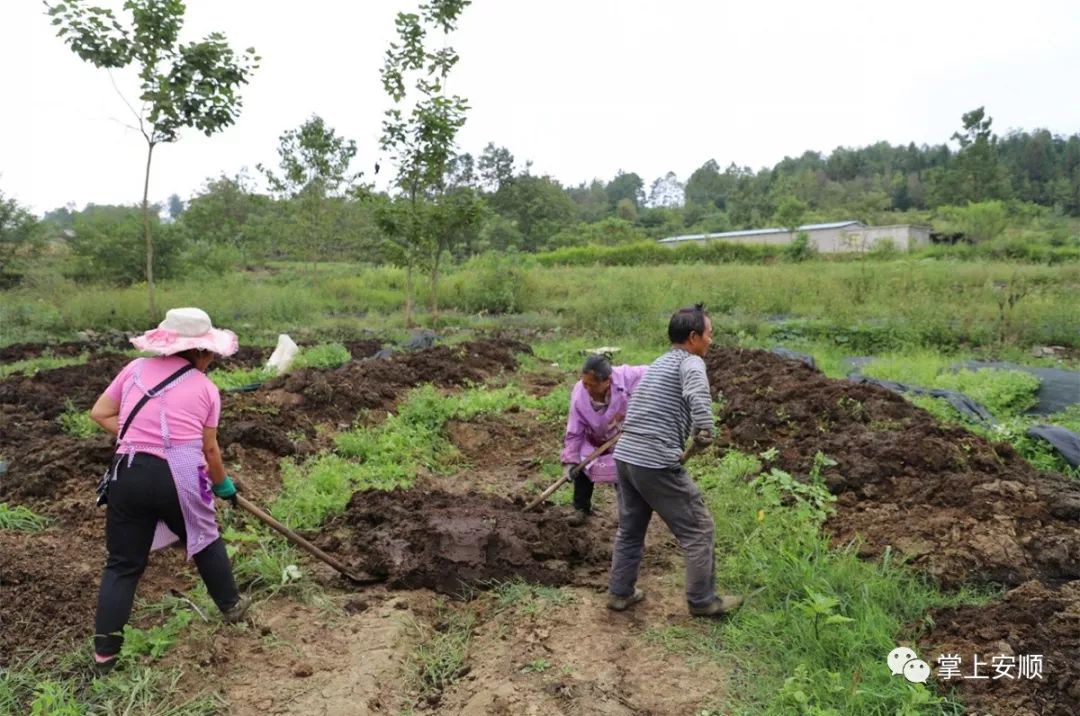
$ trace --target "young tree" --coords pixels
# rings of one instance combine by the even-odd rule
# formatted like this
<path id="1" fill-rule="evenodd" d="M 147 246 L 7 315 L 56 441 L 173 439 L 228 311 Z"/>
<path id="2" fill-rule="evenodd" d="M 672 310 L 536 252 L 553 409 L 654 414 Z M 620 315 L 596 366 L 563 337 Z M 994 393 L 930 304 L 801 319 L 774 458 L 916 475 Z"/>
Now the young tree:
<path id="1" fill-rule="evenodd" d="M 81 0 L 68 0 L 46 6 L 59 35 L 79 57 L 99 68 L 113 69 L 135 64 L 140 82 L 141 113 L 132 109 L 147 147 L 142 206 L 150 319 L 157 319 L 153 265 L 154 248 L 148 199 L 150 170 L 154 148 L 159 144 L 177 142 L 181 128 L 195 128 L 209 136 L 233 124 L 243 104 L 237 89 L 247 82 L 260 60 L 252 47 L 237 55 L 221 33 L 212 33 L 201 41 L 181 44 L 178 38 L 184 21 L 185 5 L 181 0 L 127 0 L 122 7 L 132 15 L 131 27 L 121 26 L 110 9 L 85 5 Z"/>
<path id="2" fill-rule="evenodd" d="M 625 173 L 619 170 L 614 178 L 605 188 L 612 207 L 617 207 L 621 198 L 631 201 L 635 209 L 643 205 L 645 200 L 644 189 L 644 182 L 637 173 Z"/>
<path id="3" fill-rule="evenodd" d="M 493 142 L 489 142 L 480 157 L 477 167 L 482 189 L 489 193 L 495 193 L 514 177 L 515 165 L 515 159 L 512 153 L 505 147 L 496 147 Z"/>
<path id="4" fill-rule="evenodd" d="M 521 248 L 526 251 L 537 251 L 545 247 L 549 239 L 561 230 L 573 225 L 577 211 L 573 202 L 558 182 L 550 177 L 523 174 L 510 179 L 490 199 L 491 204 L 499 214 L 515 222 L 523 240 Z"/>
<path id="5" fill-rule="evenodd" d="M 401 193 L 380 210 L 380 224 L 395 245 L 394 256 L 406 268 L 406 325 L 412 325 L 413 293 L 413 270 L 419 266 L 430 271 L 432 314 L 437 313 L 439 269 L 441 258 L 450 241 L 463 230 L 460 221 L 475 220 L 481 212 L 463 208 L 463 204 L 446 196 L 447 170 L 454 156 L 455 137 L 464 123 L 468 105 L 463 97 L 447 94 L 445 84 L 450 71 L 459 59 L 457 53 L 445 43 L 446 36 L 455 29 L 458 17 L 471 0 L 430 0 L 419 5 L 419 13 L 399 13 L 395 21 L 398 38 L 387 51 L 381 77 L 385 90 L 395 105 L 386 112 L 380 145 L 390 153 L 398 168 L 396 183 Z M 441 31 L 443 43 L 438 49 L 426 46 L 429 36 Z M 413 98 L 411 110 L 406 114 L 396 106 Z M 414 77 L 416 83 L 407 90 L 407 82 Z"/>
<path id="6" fill-rule="evenodd" d="M 13 256 L 15 256 L 26 247 L 34 246 L 40 236 L 40 226 L 36 217 L 29 211 L 18 204 L 14 198 L 6 197 L 0 190 L 0 274 L 2 274 Z"/>
<path id="7" fill-rule="evenodd" d="M 809 208 L 807 204 L 796 197 L 789 195 L 780 200 L 773 219 L 790 232 L 794 234 L 802 223 Z"/>
<path id="8" fill-rule="evenodd" d="M 178 195 L 174 193 L 167 200 L 167 206 L 169 218 L 171 222 L 177 221 L 183 213 L 185 209 L 184 203 Z"/>
<path id="9" fill-rule="evenodd" d="M 247 265 L 254 249 L 258 246 L 260 233 L 253 226 L 253 220 L 269 208 L 270 199 L 264 195 L 253 194 L 250 179 L 242 172 L 231 177 L 223 174 L 216 178 L 207 180 L 199 193 L 190 200 L 179 222 L 190 235 L 211 244 L 232 246 L 239 252 L 241 264 Z"/>
<path id="10" fill-rule="evenodd" d="M 674 172 L 669 171 L 663 177 L 659 177 L 652 183 L 646 205 L 651 208 L 663 207 L 672 208 L 684 205 L 686 191 L 684 186 L 678 179 Z"/>
<path id="11" fill-rule="evenodd" d="M 314 283 L 318 258 L 328 244 L 337 220 L 342 198 L 350 191 L 359 174 L 349 174 L 349 166 L 357 151 L 355 141 L 340 136 L 316 114 L 297 129 L 288 130 L 281 136 L 278 151 L 280 159 L 280 176 L 261 165 L 256 166 L 265 175 L 272 190 L 289 200 L 299 211 L 301 244 L 311 262 Z"/>

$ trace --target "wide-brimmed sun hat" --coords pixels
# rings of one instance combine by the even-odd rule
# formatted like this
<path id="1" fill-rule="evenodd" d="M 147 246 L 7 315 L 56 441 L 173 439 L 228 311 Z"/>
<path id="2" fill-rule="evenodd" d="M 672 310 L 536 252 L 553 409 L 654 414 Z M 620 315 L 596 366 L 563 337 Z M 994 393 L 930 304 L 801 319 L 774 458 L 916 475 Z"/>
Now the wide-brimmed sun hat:
<path id="1" fill-rule="evenodd" d="M 130 340 L 137 349 L 162 355 L 171 355 L 190 349 L 208 350 L 223 356 L 230 356 L 238 350 L 238 339 L 232 331 L 214 328 L 207 313 L 199 308 L 185 307 L 170 309 L 158 327 Z"/>

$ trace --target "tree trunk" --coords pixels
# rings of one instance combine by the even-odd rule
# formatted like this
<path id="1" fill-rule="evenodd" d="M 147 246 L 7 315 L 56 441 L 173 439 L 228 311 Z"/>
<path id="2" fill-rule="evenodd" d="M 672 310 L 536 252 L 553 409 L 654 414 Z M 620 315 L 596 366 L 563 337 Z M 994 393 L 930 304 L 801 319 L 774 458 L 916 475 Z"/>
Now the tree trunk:
<path id="1" fill-rule="evenodd" d="M 406 328 L 413 328 L 415 325 L 413 321 L 413 267 L 411 261 L 407 263 L 406 272 L 406 283 L 405 287 L 406 293 L 405 316 L 405 324 Z"/>
<path id="2" fill-rule="evenodd" d="M 317 285 L 317 265 L 320 241 L 321 239 L 321 218 L 318 204 L 315 204 L 311 214 L 311 223 L 309 227 L 309 256 L 311 264 L 311 283 L 313 287 Z"/>
<path id="3" fill-rule="evenodd" d="M 438 317 L 438 283 L 440 262 L 441 250 L 434 258 L 430 284 L 431 290 L 430 305 L 430 309 L 433 319 Z"/>
<path id="4" fill-rule="evenodd" d="M 148 151 L 144 181 L 144 191 L 142 203 L 144 236 L 146 249 L 146 275 L 148 286 L 148 304 L 150 321 L 155 322 L 158 318 L 155 297 L 155 287 L 153 271 L 153 242 L 150 230 L 148 203 L 148 191 L 152 154 L 155 145 L 154 142 L 148 142 Z"/>

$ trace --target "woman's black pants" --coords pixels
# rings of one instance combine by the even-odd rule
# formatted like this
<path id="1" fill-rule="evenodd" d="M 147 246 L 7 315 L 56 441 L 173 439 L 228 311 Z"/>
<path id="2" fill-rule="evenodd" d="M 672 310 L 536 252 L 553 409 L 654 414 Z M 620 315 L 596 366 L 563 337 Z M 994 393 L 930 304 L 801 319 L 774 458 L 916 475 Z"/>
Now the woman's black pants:
<path id="1" fill-rule="evenodd" d="M 180 537 L 180 545 L 186 542 L 186 529 L 174 481 L 167 462 L 163 459 L 146 453 L 137 453 L 129 467 L 127 458 L 122 460 L 115 480 L 109 485 L 106 522 L 106 540 L 108 553 L 100 587 L 95 626 L 95 650 L 99 655 L 110 656 L 119 653 L 122 643 L 122 629 L 130 618 L 137 584 L 147 565 L 157 521 L 163 520 L 170 530 Z M 239 595 L 223 540 L 219 538 L 194 556 L 194 561 L 211 597 L 223 612 L 239 602 Z"/>

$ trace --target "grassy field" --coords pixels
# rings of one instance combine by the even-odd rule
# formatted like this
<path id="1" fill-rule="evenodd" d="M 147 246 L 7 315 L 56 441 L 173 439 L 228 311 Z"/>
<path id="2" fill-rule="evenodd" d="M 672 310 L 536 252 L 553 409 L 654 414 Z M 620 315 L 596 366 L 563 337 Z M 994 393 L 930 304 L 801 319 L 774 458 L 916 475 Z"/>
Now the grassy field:
<path id="1" fill-rule="evenodd" d="M 1074 306 L 1080 279 L 1080 264 L 1049 266 L 965 262 L 896 260 L 765 265 L 697 265 L 641 267 L 529 267 L 517 261 L 489 259 L 457 267 L 441 283 L 439 316 L 419 313 L 419 323 L 435 328 L 558 329 L 576 334 L 653 342 L 657 327 L 674 307 L 704 300 L 723 332 L 757 337 L 770 334 L 787 339 L 819 339 L 863 351 L 895 350 L 917 346 L 947 349 L 965 346 L 1049 344 L 1080 347 L 1080 317 Z M 352 337 L 364 329 L 394 333 L 403 331 L 404 273 L 398 268 L 324 264 L 313 284 L 304 266 L 286 265 L 214 279 L 161 284 L 159 306 L 197 305 L 207 310 L 218 324 L 235 329 L 244 341 L 270 343 L 279 331 L 303 338 Z M 5 292 L 0 311 L 1 343 L 69 337 L 82 330 L 144 330 L 147 326 L 145 286 L 122 289 L 80 285 L 46 273 L 19 289 Z M 420 307 L 428 304 L 424 285 L 417 296 Z"/>

